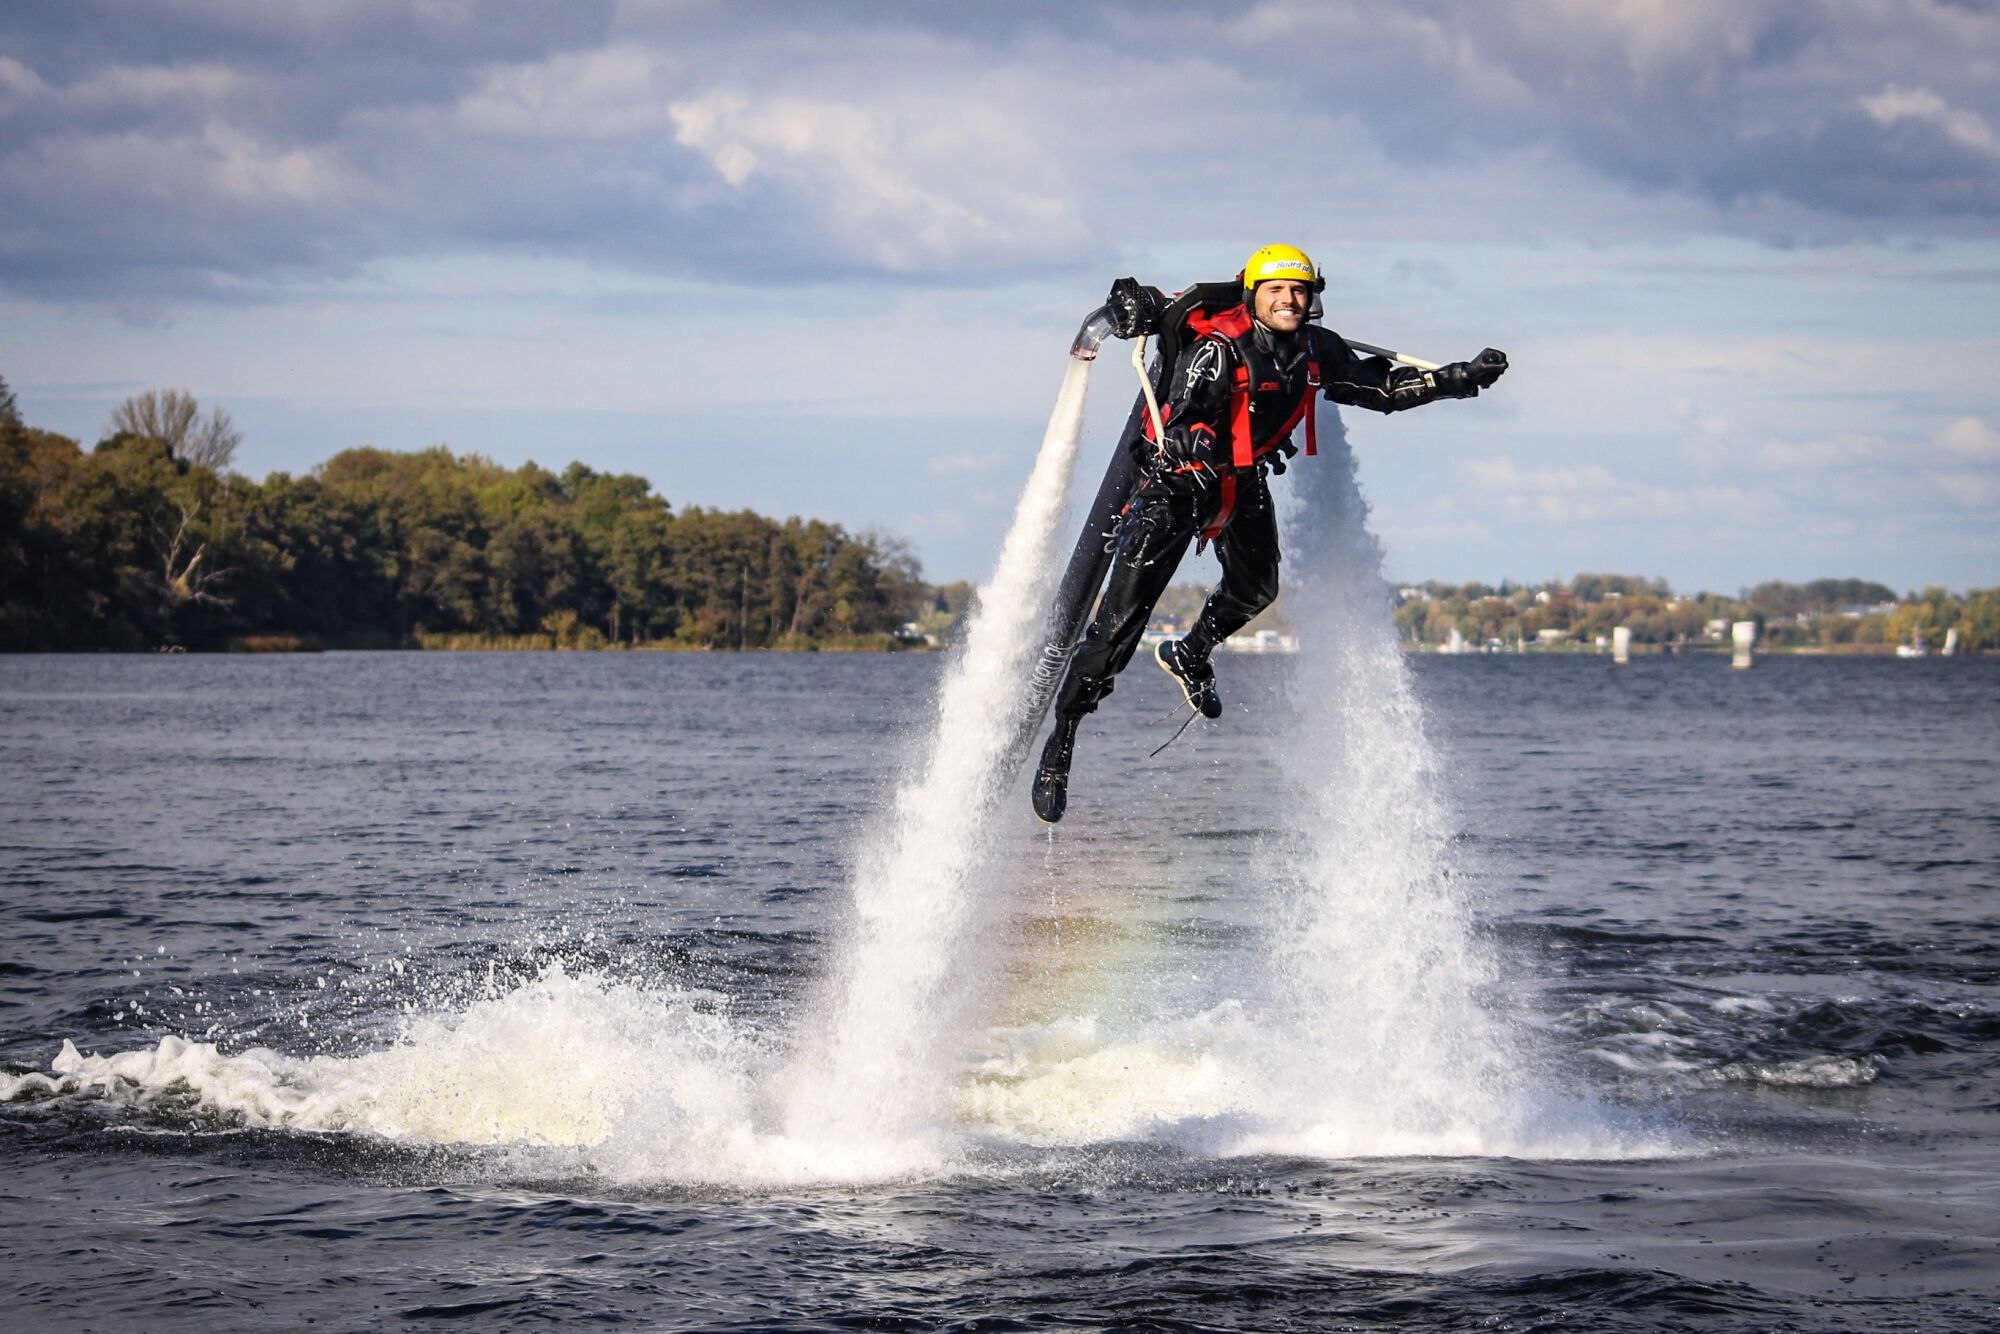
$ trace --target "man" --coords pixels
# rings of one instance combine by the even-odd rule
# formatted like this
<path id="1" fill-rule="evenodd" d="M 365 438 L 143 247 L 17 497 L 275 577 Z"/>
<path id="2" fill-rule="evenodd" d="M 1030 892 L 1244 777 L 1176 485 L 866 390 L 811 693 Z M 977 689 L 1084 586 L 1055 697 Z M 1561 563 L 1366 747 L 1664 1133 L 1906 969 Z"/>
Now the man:
<path id="1" fill-rule="evenodd" d="M 1155 660 L 1177 681 L 1190 707 L 1211 720 L 1222 712 L 1210 658 L 1213 649 L 1276 599 L 1280 550 L 1266 473 L 1283 472 L 1294 428 L 1304 419 L 1311 453 L 1314 391 L 1335 402 L 1390 413 L 1444 398 L 1473 398 L 1508 368 L 1504 354 L 1489 348 L 1474 359 L 1427 372 L 1378 356 L 1360 357 L 1336 334 L 1310 322 L 1324 281 L 1309 256 L 1292 246 L 1270 245 L 1252 253 L 1240 277 L 1242 305 L 1191 320 L 1199 335 L 1175 365 L 1158 440 L 1150 421 L 1135 444 L 1144 478 L 1120 517 L 1111 571 L 1093 621 L 1078 644 L 1054 703 L 1055 727 L 1042 753 L 1032 792 L 1033 809 L 1047 823 L 1062 819 L 1077 727 L 1106 695 L 1138 645 L 1154 605 L 1169 584 L 1192 538 L 1214 542 L 1223 575 L 1187 636 L 1158 645 Z M 1110 301 L 1122 335 L 1152 332 L 1159 316 L 1158 294 L 1122 279 Z"/>

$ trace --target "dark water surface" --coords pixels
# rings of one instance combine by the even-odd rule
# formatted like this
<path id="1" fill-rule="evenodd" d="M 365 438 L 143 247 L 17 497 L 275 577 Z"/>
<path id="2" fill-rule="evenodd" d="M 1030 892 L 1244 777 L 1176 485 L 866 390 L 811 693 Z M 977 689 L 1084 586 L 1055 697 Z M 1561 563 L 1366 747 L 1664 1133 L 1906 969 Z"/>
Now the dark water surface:
<path id="1" fill-rule="evenodd" d="M 1500 959 L 1492 1004 L 1538 1037 L 1538 1076 L 1659 1148 L 1584 1157 L 1309 1158 L 1204 1153 L 1172 1133 L 1047 1133 L 1092 1124 L 1092 1105 L 1038 1110 L 1040 1132 L 990 1120 L 951 1169 L 877 1184 L 806 1184 L 751 1169 L 761 1093 L 727 1072 L 769 1068 L 826 958 L 858 839 L 883 803 L 940 664 L 930 656 L 404 655 L 0 659 L 0 1156 L 0 1327 L 27 1329 L 537 1328 L 571 1320 L 661 1329 L 1988 1330 L 2000 1315 L 2000 660 L 1763 660 L 1747 674 L 1714 659 L 1426 658 L 1412 664 L 1448 786 L 1479 933 Z M 1284 730 L 1274 708 L 1236 709 L 1147 764 L 1165 680 L 1135 671 L 1086 734 L 1073 817 L 1050 836 L 1013 802 L 999 882 L 1034 932 L 1061 936 L 1040 984 L 1140 940 L 1164 941 L 1098 1009 L 1168 1003 L 1189 972 L 1255 968 L 1257 952 L 1230 924 L 1244 846 L 1284 795 L 1263 755 Z M 1266 703 L 1281 661 L 1233 656 L 1221 664 L 1233 702 Z M 1020 964 L 996 938 L 995 976 Z"/>

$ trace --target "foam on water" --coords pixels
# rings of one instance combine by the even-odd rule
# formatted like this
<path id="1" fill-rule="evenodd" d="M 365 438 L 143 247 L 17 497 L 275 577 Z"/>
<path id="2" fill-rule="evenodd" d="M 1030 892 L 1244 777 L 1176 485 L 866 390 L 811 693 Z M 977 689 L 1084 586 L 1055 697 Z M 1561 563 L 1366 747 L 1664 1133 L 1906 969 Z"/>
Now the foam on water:
<path id="1" fill-rule="evenodd" d="M 705 992 L 641 987 L 589 974 L 572 976 L 556 963 L 536 978 L 459 1010 L 413 1018 L 391 1046 L 355 1057 L 293 1057 L 262 1047 L 227 1055 L 214 1044 L 166 1036 L 152 1049 L 86 1056 L 67 1040 L 47 1073 L 0 1080 L 0 1099 L 88 1094 L 169 1112 L 211 1116 L 249 1127 L 369 1134 L 400 1143 L 585 1151 L 588 1163 L 615 1174 L 701 1180 L 779 1178 L 796 1174 L 785 1145 L 753 1132 L 759 1075 L 771 1062 L 767 1046 L 732 1022 L 719 998 Z"/>
<path id="2" fill-rule="evenodd" d="M 1109 1033 L 1095 1015 L 1066 1016 L 1045 1024 L 990 1032 L 987 1050 L 957 1092 L 957 1113 L 965 1125 L 997 1139 L 1039 1146 L 1073 1146 L 1109 1141 L 1151 1139 L 1212 1151 L 1215 1123 L 1253 1113 L 1241 1055 L 1253 1032 L 1240 1004 L 1226 1002 L 1212 1009 L 1129 1037 Z"/>

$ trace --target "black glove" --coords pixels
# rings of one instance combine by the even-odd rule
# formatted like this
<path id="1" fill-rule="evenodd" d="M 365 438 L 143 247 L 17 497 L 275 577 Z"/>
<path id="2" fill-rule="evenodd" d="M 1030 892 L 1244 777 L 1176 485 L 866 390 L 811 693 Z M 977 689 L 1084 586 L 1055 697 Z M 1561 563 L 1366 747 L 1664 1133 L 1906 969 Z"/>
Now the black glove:
<path id="1" fill-rule="evenodd" d="M 1389 372 L 1387 387 L 1389 402 L 1388 411 L 1393 412 L 1419 406 L 1434 397 L 1424 372 L 1408 366 L 1397 366 Z M 1452 368 L 1446 367 L 1432 374 L 1442 392 L 1450 392 L 1444 390 L 1444 372 Z"/>
<path id="2" fill-rule="evenodd" d="M 1509 364 L 1505 353 L 1497 349 L 1487 348 L 1466 364 L 1469 373 L 1479 388 L 1490 388 L 1508 369 Z"/>
<path id="3" fill-rule="evenodd" d="M 1156 290 L 1139 284 L 1135 278 L 1125 277 L 1114 281 L 1105 304 L 1112 317 L 1114 334 L 1122 340 L 1157 333 L 1162 309 L 1161 295 Z"/>
<path id="4" fill-rule="evenodd" d="M 1171 485 L 1205 489 L 1215 481 L 1216 473 L 1213 464 L 1213 433 L 1202 427 L 1188 428 L 1168 427 L 1162 437 L 1154 470 Z"/>
<path id="5" fill-rule="evenodd" d="M 1476 397 L 1481 388 L 1490 387 L 1508 368 L 1507 358 L 1503 352 L 1488 347 L 1470 361 L 1447 364 L 1431 374 L 1440 396 L 1460 398 Z"/>

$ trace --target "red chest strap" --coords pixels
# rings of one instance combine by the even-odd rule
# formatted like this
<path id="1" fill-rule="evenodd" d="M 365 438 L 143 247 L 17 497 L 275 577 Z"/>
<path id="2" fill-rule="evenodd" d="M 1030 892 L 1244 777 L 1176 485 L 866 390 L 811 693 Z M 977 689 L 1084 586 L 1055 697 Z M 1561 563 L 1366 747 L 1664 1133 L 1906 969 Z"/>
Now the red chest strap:
<path id="1" fill-rule="evenodd" d="M 1232 373 L 1231 408 L 1232 463 L 1235 468 L 1246 469 L 1255 464 L 1255 448 L 1252 436 L 1251 401 L 1251 379 L 1248 367 L 1239 361 Z"/>
<path id="2" fill-rule="evenodd" d="M 1221 533 L 1233 515 L 1237 492 L 1236 471 L 1254 467 L 1258 456 L 1290 436 L 1303 417 L 1306 427 L 1306 454 L 1313 457 L 1317 452 L 1316 427 L 1316 400 L 1321 384 L 1319 364 L 1315 358 L 1307 364 L 1307 391 L 1296 409 L 1260 450 L 1252 435 L 1251 416 L 1251 377 L 1247 366 L 1240 360 L 1232 372 L 1231 412 L 1232 468 L 1220 475 L 1216 513 L 1200 534 L 1203 546 Z"/>
<path id="3" fill-rule="evenodd" d="M 1316 424 L 1317 403 L 1321 387 L 1320 366 L 1316 359 L 1308 360 L 1308 389 L 1302 409 L 1305 422 L 1306 436 L 1305 453 L 1308 457 L 1317 456 Z"/>
<path id="4" fill-rule="evenodd" d="M 1240 364 L 1233 369 L 1231 403 L 1232 464 L 1238 468 L 1250 468 L 1259 457 L 1290 436 L 1303 419 L 1306 426 L 1306 455 L 1317 455 L 1316 422 L 1316 400 L 1321 387 L 1320 364 L 1314 359 L 1307 362 L 1307 390 L 1299 404 L 1284 422 L 1262 442 L 1253 439 L 1251 424 L 1251 381 L 1248 368 Z"/>

